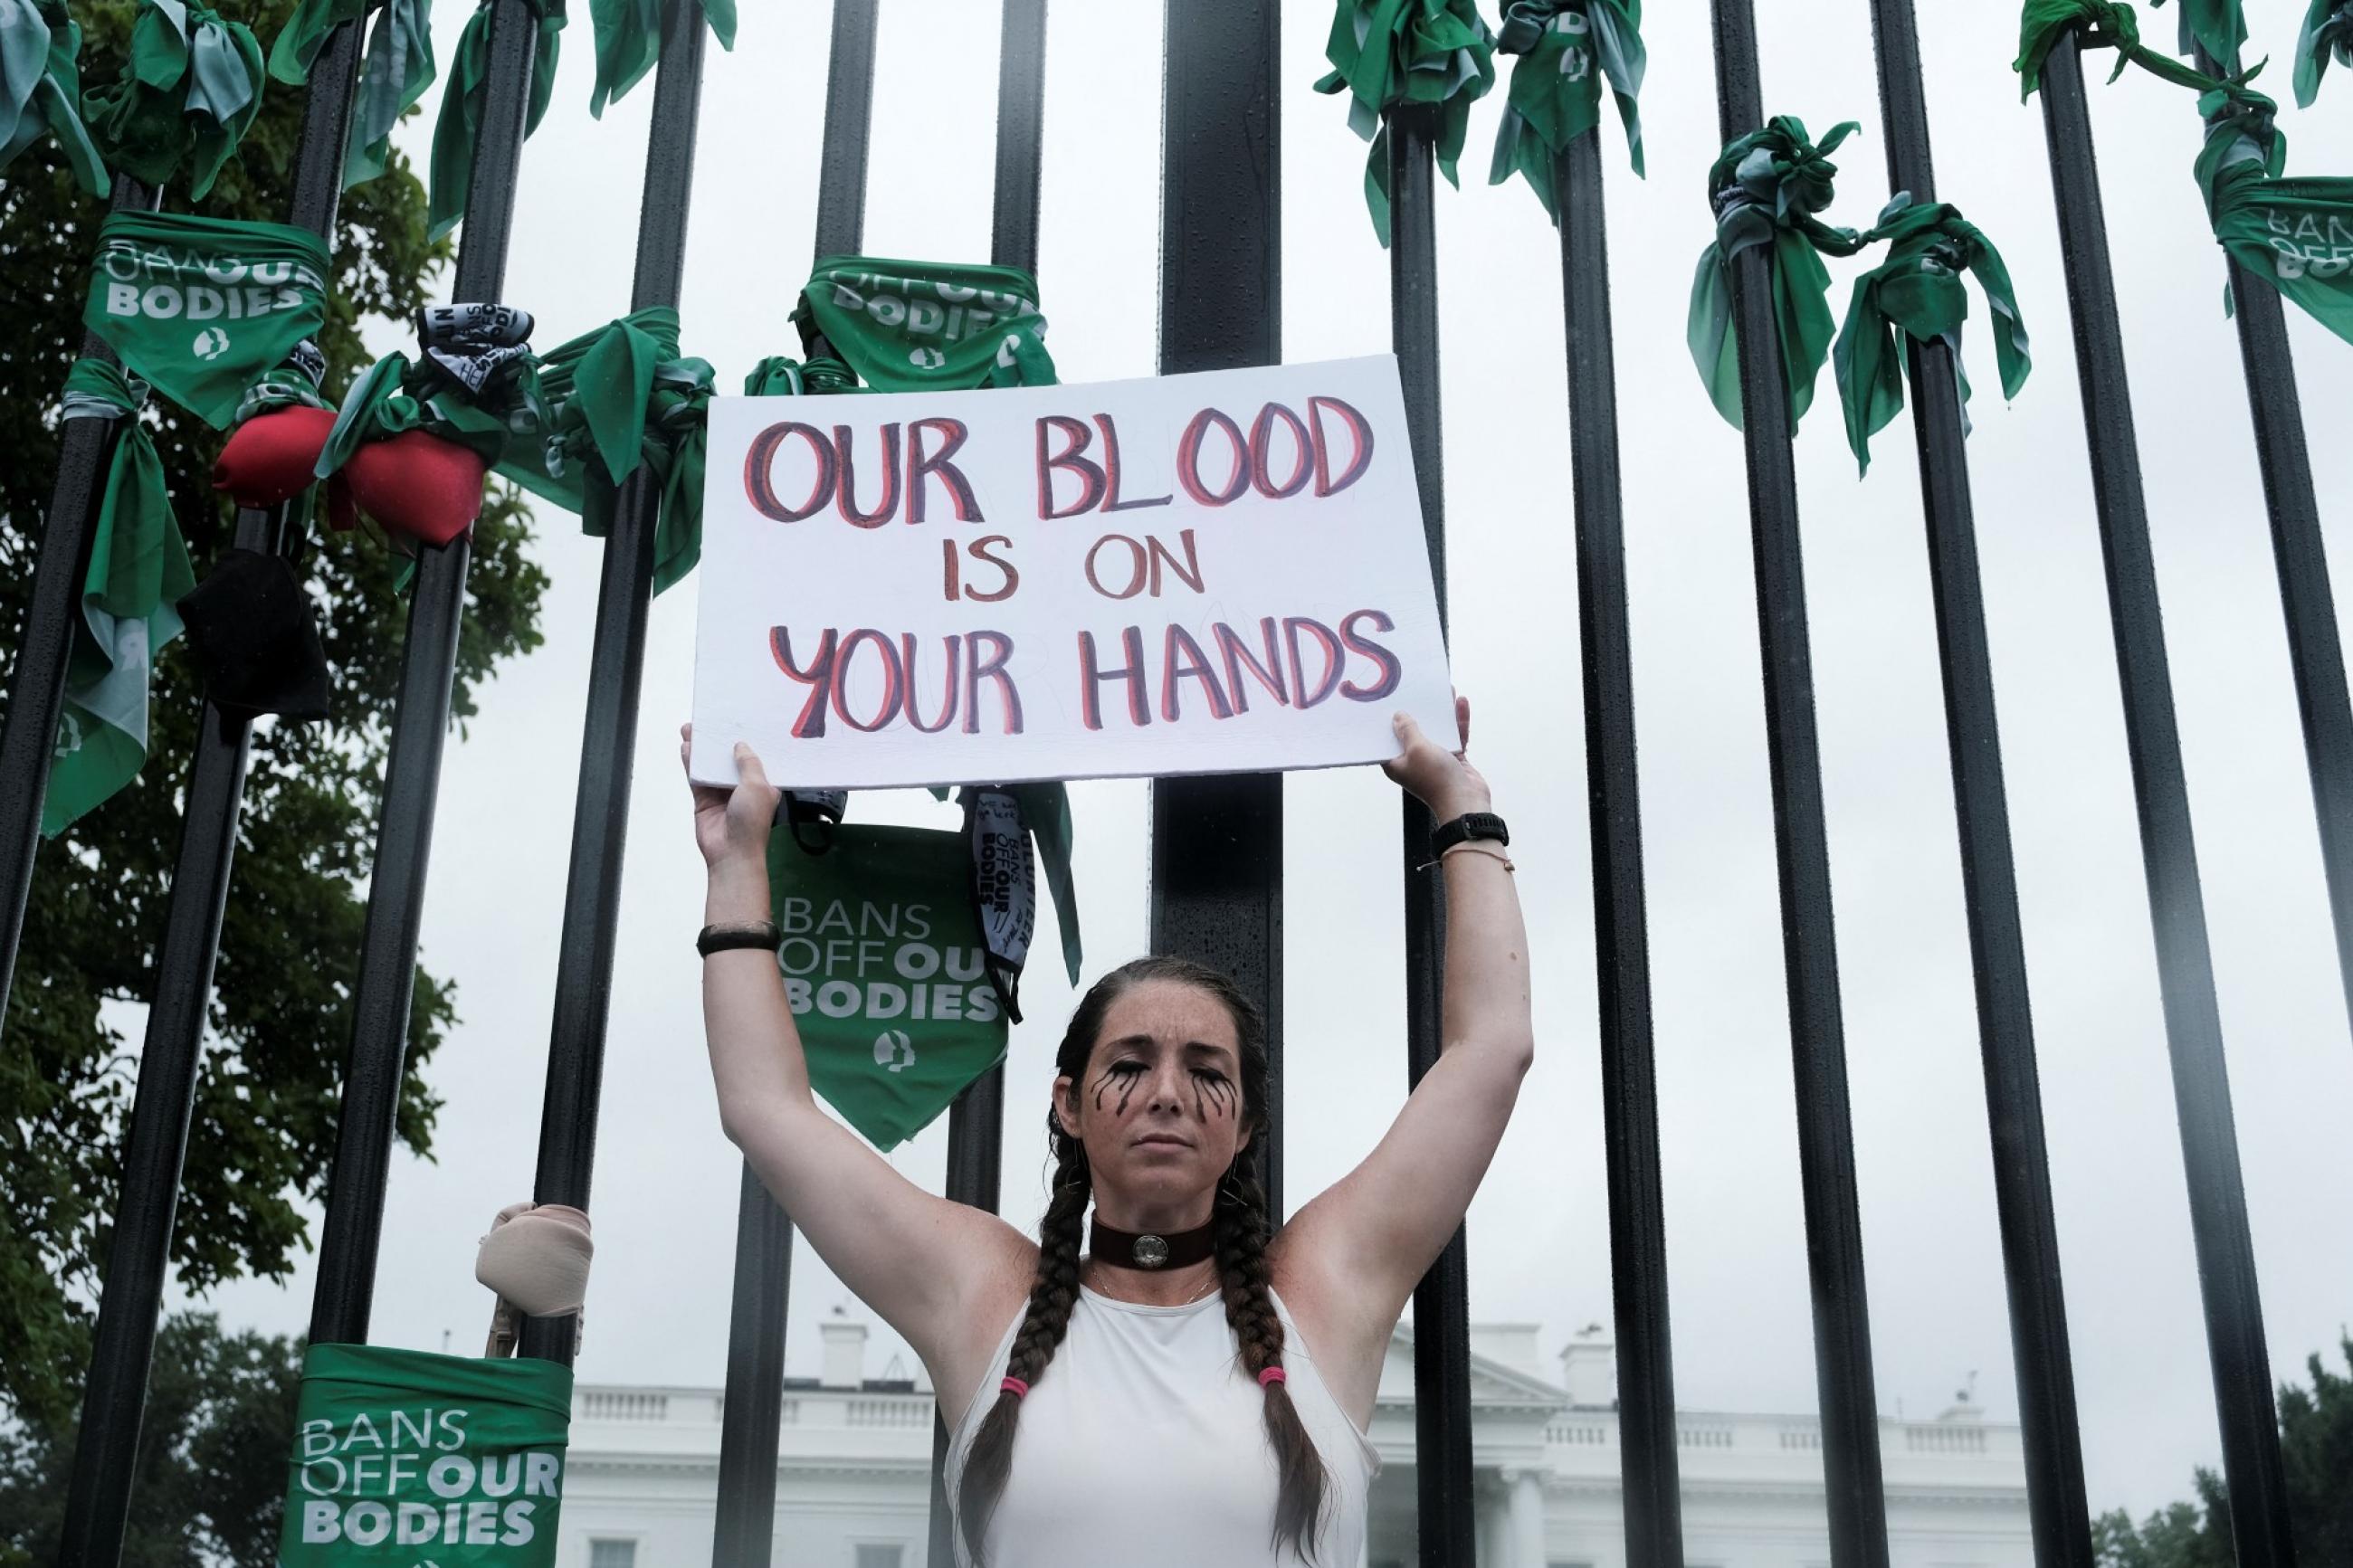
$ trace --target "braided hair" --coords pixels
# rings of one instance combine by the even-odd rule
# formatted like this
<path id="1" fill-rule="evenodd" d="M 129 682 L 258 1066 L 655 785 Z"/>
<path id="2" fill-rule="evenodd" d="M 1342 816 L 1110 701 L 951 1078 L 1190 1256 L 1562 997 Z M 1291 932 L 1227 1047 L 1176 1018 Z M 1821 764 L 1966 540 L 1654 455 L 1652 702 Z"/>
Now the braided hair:
<path id="1" fill-rule="evenodd" d="M 1050 1204 L 1040 1222 L 1038 1266 L 1025 1313 L 1010 1349 L 1006 1375 L 1032 1386 L 1046 1372 L 1065 1335 L 1079 1292 L 1080 1249 L 1092 1181 L 1083 1142 L 1067 1133 L 1050 1110 L 1047 1127 L 1054 1163 Z M 1253 1377 L 1283 1363 L 1285 1331 L 1271 1298 L 1266 1253 L 1271 1228 L 1263 1192 L 1240 1153 L 1219 1184 L 1213 1204 L 1214 1249 L 1228 1322 L 1237 1336 L 1243 1369 Z M 1245 1127 L 1256 1126 L 1257 1108 L 1267 1103 L 1268 1050 L 1265 1024 L 1257 1008 L 1229 978 L 1206 966 L 1169 956 L 1133 960 L 1098 980 L 1075 1010 L 1056 1057 L 1059 1074 L 1081 1081 L 1110 1007 L 1133 986 L 1151 981 L 1175 982 L 1205 990 L 1225 1006 L 1234 1021 L 1240 1048 Z M 1263 1384 L 1265 1429 L 1279 1468 L 1279 1489 L 1270 1543 L 1312 1563 L 1328 1492 L 1328 1474 L 1282 1380 Z M 983 1542 L 1008 1480 L 1022 1399 L 1010 1390 L 1000 1390 L 976 1434 L 962 1474 L 957 1511 L 964 1546 L 975 1568 L 987 1568 Z"/>

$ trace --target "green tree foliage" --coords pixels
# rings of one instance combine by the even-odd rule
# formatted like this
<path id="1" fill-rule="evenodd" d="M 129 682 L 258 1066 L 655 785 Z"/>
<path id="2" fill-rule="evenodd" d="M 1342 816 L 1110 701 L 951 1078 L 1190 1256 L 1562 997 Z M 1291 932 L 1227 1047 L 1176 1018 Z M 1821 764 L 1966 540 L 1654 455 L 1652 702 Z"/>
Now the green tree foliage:
<path id="1" fill-rule="evenodd" d="M 190 1313 L 168 1320 L 161 1328 L 137 1458 L 122 1562 L 128 1568 L 271 1568 L 279 1542 L 301 1367 L 300 1342 L 248 1331 L 227 1336 L 212 1315 Z M 0 1568 L 26 1568 L 56 1562 L 73 1449 L 73 1423 L 39 1420 L 0 1428 Z"/>
<path id="2" fill-rule="evenodd" d="M 2307 1359 L 2313 1387 L 2284 1386 L 2279 1394 L 2279 1419 L 2291 1531 L 2299 1568 L 2353 1568 L 2353 1379 L 2332 1374 L 2316 1353 Z M 2150 1516 L 2137 1528 L 2120 1509 L 2094 1521 L 2094 1546 L 2102 1568 L 2233 1568 L 2229 1501 L 2223 1479 L 2202 1468 L 2195 1475 L 2196 1502 L 2179 1501 Z M 2348 1370 L 2353 1370 L 2353 1336 L 2339 1342 Z"/>
<path id="3" fill-rule="evenodd" d="M 283 1278 L 308 1238 L 299 1199 L 322 1194 L 329 1169 L 381 778 L 388 750 L 406 605 L 394 587 L 401 564 L 381 537 L 316 530 L 301 558 L 333 677 L 334 719 L 313 726 L 262 724 L 257 733 L 174 1245 L 177 1278 L 198 1291 L 242 1273 Z M 183 639 L 157 660 L 149 763 L 138 781 L 42 851 L 0 1048 L 0 1402 L 27 1420 L 62 1421 L 75 1405 L 118 1181 L 119 1141 L 135 1080 L 136 1005 L 150 995 L 180 829 L 179 805 L 199 712 L 200 684 Z M 102 206 L 79 192 L 51 142 L 23 153 L 0 182 L 0 648 L 16 648 L 58 458 L 55 397 L 83 338 L 79 318 Z M 336 397 L 365 362 L 361 323 L 408 321 L 451 251 L 427 239 L 426 194 L 403 156 L 385 176 L 345 195 L 334 242 L 336 285 L 324 343 Z M 543 575 L 530 555 L 530 517 L 512 494 L 499 494 L 479 524 L 454 695 L 460 721 L 498 662 L 535 647 Z M 274 87 L 244 146 L 202 206 L 207 215 L 281 221 L 288 216 L 303 95 Z M 234 518 L 207 479 L 222 438 L 192 417 L 161 405 L 149 414 L 198 574 L 230 543 Z M 428 1152 L 437 1106 L 419 1068 L 457 1017 L 451 984 L 417 973 L 399 1133 L 413 1151 Z M 85 25 L 84 84 L 104 82 L 119 69 L 134 7 L 130 0 L 76 0 Z M 218 9 L 273 38 L 295 0 L 216 0 Z M 185 174 L 164 195 L 166 207 L 186 210 Z"/>

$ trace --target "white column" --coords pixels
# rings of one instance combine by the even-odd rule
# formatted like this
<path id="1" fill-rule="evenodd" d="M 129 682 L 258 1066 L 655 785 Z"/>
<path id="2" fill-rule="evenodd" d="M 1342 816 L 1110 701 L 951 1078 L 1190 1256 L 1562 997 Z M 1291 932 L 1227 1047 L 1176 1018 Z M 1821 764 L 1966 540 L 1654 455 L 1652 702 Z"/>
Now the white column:
<path id="1" fill-rule="evenodd" d="M 1546 1568 L 1545 1508 L 1541 1473 L 1535 1469 L 1523 1469 L 1514 1478 L 1509 1500 L 1510 1549 L 1507 1559 L 1512 1568 Z"/>

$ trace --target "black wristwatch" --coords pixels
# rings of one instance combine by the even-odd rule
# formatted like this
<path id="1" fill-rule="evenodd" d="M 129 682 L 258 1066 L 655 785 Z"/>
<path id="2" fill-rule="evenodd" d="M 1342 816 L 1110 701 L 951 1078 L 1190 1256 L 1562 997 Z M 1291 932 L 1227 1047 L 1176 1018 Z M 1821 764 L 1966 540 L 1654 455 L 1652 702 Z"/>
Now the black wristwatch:
<path id="1" fill-rule="evenodd" d="M 1466 814 L 1439 826 L 1432 833 L 1430 842 L 1433 858 L 1442 857 L 1449 849 L 1473 839 L 1491 840 L 1508 847 L 1510 837 L 1505 822 L 1500 816 L 1488 812 L 1475 812 Z"/>
<path id="2" fill-rule="evenodd" d="M 772 921 L 708 924 L 699 933 L 696 945 L 699 953 L 706 958 L 717 952 L 743 949 L 764 949 L 773 952 L 780 945 L 781 932 Z"/>

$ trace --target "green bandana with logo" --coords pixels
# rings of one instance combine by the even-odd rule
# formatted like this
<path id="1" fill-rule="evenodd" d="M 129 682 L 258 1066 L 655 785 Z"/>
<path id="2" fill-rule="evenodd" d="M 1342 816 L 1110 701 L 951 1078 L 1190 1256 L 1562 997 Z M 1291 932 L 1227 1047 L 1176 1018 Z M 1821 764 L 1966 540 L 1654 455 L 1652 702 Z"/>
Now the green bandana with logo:
<path id="1" fill-rule="evenodd" d="M 2248 37 L 2240 0 L 2174 0 L 2179 7 L 2179 55 L 2189 57 L 2200 48 L 2215 61 L 2227 66 L 2237 59 L 2240 49 Z M 2168 0 L 2150 0 L 2153 6 L 2162 7 Z"/>
<path id="2" fill-rule="evenodd" d="M 659 56 L 664 13 L 670 4 L 698 3 L 712 31 L 724 49 L 733 51 L 737 26 L 736 0 L 590 0 L 597 73 L 589 107 L 592 117 L 600 118 L 605 106 L 624 98 L 656 65 Z"/>
<path id="3" fill-rule="evenodd" d="M 91 195 L 106 195 L 111 182 L 102 159 L 82 121 L 78 62 L 80 34 L 63 0 L 0 0 L 0 172 L 46 133 L 53 135 L 78 181 Z"/>
<path id="4" fill-rule="evenodd" d="M 176 215 L 117 212 L 102 223 L 84 323 L 113 350 L 131 372 L 217 430 L 231 426 L 246 388 L 322 331 L 330 258 L 319 237 L 301 227 Z"/>
<path id="5" fill-rule="evenodd" d="M 1773 312 L 1793 429 L 1812 401 L 1816 378 L 1830 349 L 1836 327 L 1827 300 L 1831 278 L 1820 256 L 1852 257 L 1866 241 L 1856 231 L 1826 226 L 1814 216 L 1832 200 L 1836 167 L 1826 155 L 1860 127 L 1853 121 L 1837 125 L 1817 148 L 1800 120 L 1784 116 L 1729 144 L 1709 172 L 1709 190 L 1717 216 L 1717 236 L 1700 257 L 1690 303 L 1686 340 L 1716 410 L 1737 429 L 1743 423 L 1737 340 L 1733 329 L 1732 259 L 1750 247 L 1767 247 Z"/>
<path id="6" fill-rule="evenodd" d="M 1008 1031 L 1005 1009 L 990 974 L 975 905 L 971 855 L 964 834 L 904 827 L 844 825 L 827 830 L 828 847 L 812 854 L 784 826 L 771 836 L 768 855 L 773 914 L 782 936 L 778 958 L 814 1089 L 858 1131 L 885 1152 L 928 1126 L 969 1085 L 1003 1058 Z"/>
<path id="7" fill-rule="evenodd" d="M 428 238 L 438 240 L 455 229 L 462 219 L 470 195 L 472 171 L 487 91 L 491 18 L 497 0 L 481 0 L 461 34 L 437 122 L 430 163 Z M 530 100 L 525 125 L 526 139 L 537 130 L 550 104 L 560 59 L 562 35 L 567 18 L 559 0 L 526 0 L 538 22 Z"/>
<path id="8" fill-rule="evenodd" d="M 1389 117 L 1400 110 L 1433 110 L 1437 120 L 1434 152 L 1438 167 L 1451 184 L 1459 184 L 1456 166 L 1466 140 L 1470 106 L 1493 85 L 1493 37 L 1472 0 L 1340 0 L 1325 49 L 1334 69 L 1314 85 L 1317 93 L 1350 93 L 1349 127 L 1371 143 L 1365 175 L 1366 198 L 1375 228 L 1384 247 L 1390 241 Z"/>
<path id="9" fill-rule="evenodd" d="M 2296 44 L 2294 85 L 2298 108 L 2309 109 L 2316 102 L 2323 75 L 2332 56 L 2339 64 L 2353 68 L 2353 0 L 2312 0 Z"/>
<path id="10" fill-rule="evenodd" d="M 2287 143 L 2274 124 L 2274 104 L 2263 95 L 2233 83 L 2207 93 L 2199 106 L 2210 123 L 2207 142 L 2196 163 L 2195 175 L 2205 196 L 2216 237 L 2233 259 L 2348 342 L 2353 341 L 2353 177 L 2282 178 Z"/>
<path id="11" fill-rule="evenodd" d="M 42 833 L 52 837 L 127 785 L 143 765 L 148 745 L 148 700 L 153 658 L 183 630 L 174 605 L 195 585 L 186 550 L 172 509 L 160 457 L 139 414 L 149 389 L 104 360 L 82 359 L 73 366 L 65 384 L 63 418 L 108 417 L 118 426 L 96 525 L 69 658 L 64 700 L 43 813 Z"/>
<path id="12" fill-rule="evenodd" d="M 1038 310 L 1036 279 L 1021 268 L 985 264 L 957 265 L 857 257 L 823 258 L 791 314 L 806 342 L 818 336 L 869 387 L 889 393 L 1055 384 L 1055 370 L 1043 341 L 1048 324 Z M 811 391 L 847 390 L 826 383 L 830 374 L 815 356 L 804 369 Z"/>
<path id="13" fill-rule="evenodd" d="M 1961 360 L 1961 329 L 1969 310 L 1961 274 L 1973 274 L 1987 297 L 2004 396 L 2017 396 L 2031 371 L 2028 341 L 2006 266 L 1989 239 L 1948 204 L 1911 204 L 1907 195 L 1898 194 L 1868 237 L 1891 242 L 1886 259 L 1858 280 L 1832 357 L 1851 446 L 1863 472 L 1869 468 L 1868 437 L 1882 429 L 1904 408 L 1907 357 L 1896 339 L 1898 331 L 1922 342 L 1942 340 L 1949 346 L 1964 411 L 1972 393 Z"/>
<path id="14" fill-rule="evenodd" d="M 142 0 L 121 76 L 86 92 L 81 107 L 96 142 L 110 165 L 155 187 L 165 185 L 185 160 L 190 170 L 192 199 L 202 200 L 259 110 L 264 71 L 260 47 L 246 24 L 226 20 L 199 0 Z"/>
<path id="15" fill-rule="evenodd" d="M 443 1568 L 554 1568 L 574 1385 L 571 1369 L 542 1359 L 478 1360 L 369 1345 L 313 1345 L 306 1352 L 279 1558 L 280 1568 L 409 1568 L 427 1562 Z"/>
<path id="16" fill-rule="evenodd" d="M 1646 67 L 1646 51 L 1640 34 L 1641 0 L 1509 0 L 1495 43 L 1498 51 L 1517 57 L 1499 127 L 1489 184 L 1504 184 L 1514 173 L 1524 175 L 1557 226 L 1555 179 L 1558 156 L 1578 137 L 1596 129 L 1599 121 L 1602 79 L 1610 85 L 1627 136 L 1631 164 L 1638 176 L 1645 173 L 1638 100 Z"/>

